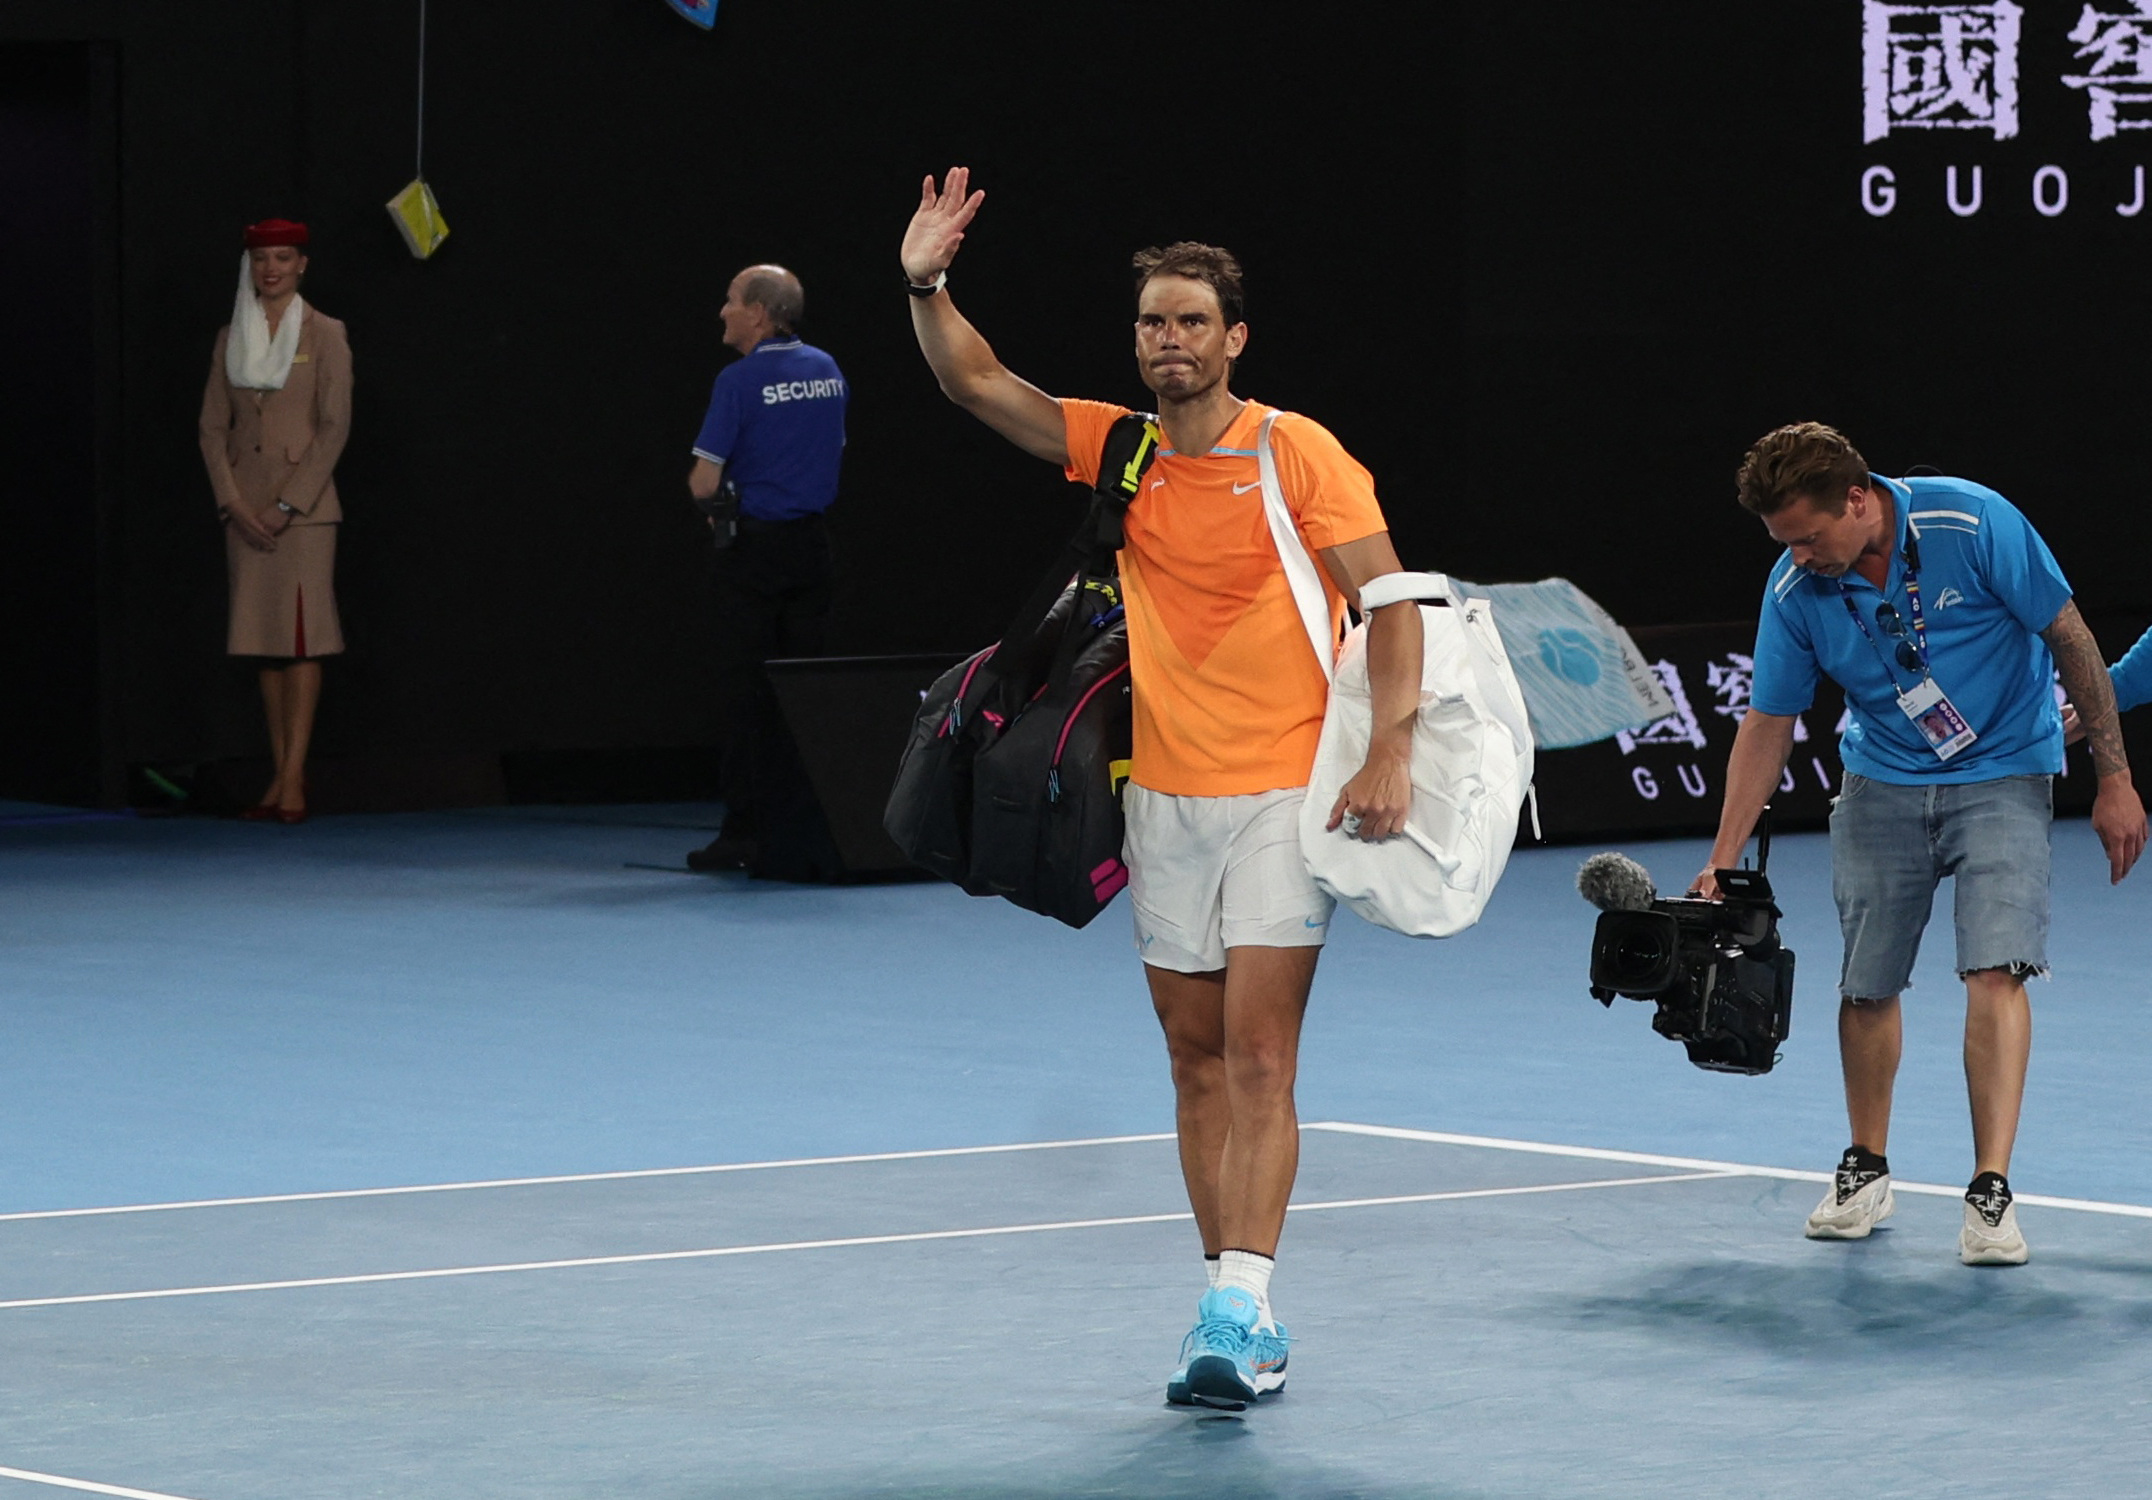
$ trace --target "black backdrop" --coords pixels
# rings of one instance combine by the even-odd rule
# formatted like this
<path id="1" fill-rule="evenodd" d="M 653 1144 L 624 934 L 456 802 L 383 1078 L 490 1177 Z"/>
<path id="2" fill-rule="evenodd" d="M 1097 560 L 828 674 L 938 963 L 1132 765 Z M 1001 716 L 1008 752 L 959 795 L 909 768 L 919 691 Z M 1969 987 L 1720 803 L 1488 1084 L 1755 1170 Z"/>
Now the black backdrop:
<path id="1" fill-rule="evenodd" d="M 83 801 L 99 794 L 98 746 L 116 738 L 110 716 L 113 630 L 99 615 L 112 599 L 99 578 L 101 559 L 113 551 L 99 524 L 112 513 L 109 466 L 102 462 L 115 411 L 98 378 L 100 364 L 114 365 L 112 284 L 107 159 L 111 156 L 111 49 L 50 45 L 0 47 L 0 288 L 0 351 L 12 371 L 0 399 L 0 517 L 0 726 L 0 795 L 13 786 Z"/>
<path id="2" fill-rule="evenodd" d="M 837 354 L 856 392 L 838 537 L 848 581 L 832 648 L 850 653 L 966 648 L 990 635 L 1075 514 L 1060 481 L 943 403 L 912 346 L 894 251 L 922 172 L 966 161 L 990 197 L 951 283 L 1010 365 L 1053 392 L 1134 399 L 1125 257 L 1134 246 L 1187 235 L 1234 245 L 1250 266 L 1252 346 L 1238 388 L 1318 416 L 1374 471 L 1405 558 L 1483 580 L 1566 574 L 1639 625 L 1749 616 L 1772 551 L 1729 491 L 1745 443 L 1776 422 L 1812 415 L 1842 424 L 1886 470 L 1927 462 L 1992 483 L 2033 513 L 2092 611 L 2143 610 L 2140 365 L 2152 216 L 2117 214 L 2152 133 L 2092 142 L 2067 40 L 2077 0 L 2025 4 L 2018 131 L 1900 130 L 1864 143 L 1859 3 L 1474 6 L 791 6 L 728 0 L 706 36 L 652 0 L 433 3 L 425 161 L 453 235 L 432 263 L 409 258 L 380 205 L 412 175 L 417 4 L 250 0 L 172 6 L 0 0 L 0 43 L 100 42 L 41 54 L 70 69 L 117 58 L 104 121 L 116 146 L 114 257 L 100 273 L 120 330 L 97 384 L 113 405 L 100 598 L 110 617 L 107 759 L 176 763 L 256 748 L 252 684 L 221 657 L 223 562 L 191 429 L 214 329 L 229 314 L 240 224 L 272 213 L 308 219 L 317 235 L 307 295 L 350 325 L 358 369 L 340 583 L 352 651 L 331 674 L 319 746 L 327 754 L 684 746 L 713 739 L 697 523 L 682 497 L 688 446 L 721 351 L 713 317 L 732 269 L 764 257 L 794 265 L 808 285 L 807 336 Z M 59 567 L 43 581 L 50 616 L 88 627 L 80 578 Z M 2037 212 L 2031 174 L 2051 164 L 2069 175 L 2069 209 Z M 1952 213 L 1943 175 L 1983 171 L 1982 211 Z M 17 516 L 55 500 L 8 465 L 0 490 Z M 1892 213 L 1863 208 L 1862 173 L 1881 165 L 1896 179 Z M 60 702 L 49 681 L 24 701 L 28 723 Z"/>

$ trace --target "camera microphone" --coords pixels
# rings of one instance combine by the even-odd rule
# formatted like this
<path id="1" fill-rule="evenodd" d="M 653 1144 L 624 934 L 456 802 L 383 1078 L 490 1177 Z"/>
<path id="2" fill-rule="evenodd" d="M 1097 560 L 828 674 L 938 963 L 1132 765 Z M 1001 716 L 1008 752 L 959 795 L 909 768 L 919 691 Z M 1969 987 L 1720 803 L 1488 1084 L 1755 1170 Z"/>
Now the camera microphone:
<path id="1" fill-rule="evenodd" d="M 1648 870 L 1623 854 L 1608 851 L 1585 859 L 1576 876 L 1580 895 L 1601 910 L 1594 929 L 1589 993 L 1609 1007 L 1618 995 L 1653 1003 L 1652 1030 L 1682 1043 L 1692 1063 L 1709 1070 L 1758 1075 L 1770 1071 L 1789 1032 L 1795 955 L 1781 943 L 1776 925 L 1781 915 L 1762 870 L 1717 870 L 1721 899 L 1658 898 Z"/>
<path id="2" fill-rule="evenodd" d="M 1606 852 L 1591 856 L 1580 867 L 1577 877 L 1577 889 L 1588 902 L 1605 912 L 1649 910 L 1657 893 L 1647 869 L 1621 853 Z"/>

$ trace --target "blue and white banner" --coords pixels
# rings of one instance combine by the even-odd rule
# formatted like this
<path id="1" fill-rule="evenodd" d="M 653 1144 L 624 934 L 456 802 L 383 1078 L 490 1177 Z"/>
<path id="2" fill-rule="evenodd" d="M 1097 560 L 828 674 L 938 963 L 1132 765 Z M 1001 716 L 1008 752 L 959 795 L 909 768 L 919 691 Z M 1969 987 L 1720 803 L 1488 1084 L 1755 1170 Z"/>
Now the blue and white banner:
<path id="1" fill-rule="evenodd" d="M 718 0 L 666 0 L 671 8 L 679 15 L 706 30 L 713 28 Z"/>
<path id="2" fill-rule="evenodd" d="M 1476 585 L 1452 579 L 1459 593 L 1492 600 L 1495 623 L 1525 699 L 1536 744 L 1543 749 L 1577 746 L 1608 739 L 1675 712 L 1675 704 L 1662 679 L 1656 676 L 1628 634 L 1596 603 L 1566 579 L 1554 578 L 1527 584 Z"/>

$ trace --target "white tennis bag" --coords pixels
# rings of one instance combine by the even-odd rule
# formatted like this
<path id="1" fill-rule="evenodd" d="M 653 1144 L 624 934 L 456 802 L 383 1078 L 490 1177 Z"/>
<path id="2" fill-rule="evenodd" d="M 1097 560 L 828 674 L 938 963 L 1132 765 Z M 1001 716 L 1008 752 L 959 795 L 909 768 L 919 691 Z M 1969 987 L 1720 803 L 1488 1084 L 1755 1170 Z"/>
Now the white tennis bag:
<path id="1" fill-rule="evenodd" d="M 1270 528 L 1315 652 L 1331 682 L 1329 702 L 1301 818 L 1302 849 L 1316 883 L 1368 921 L 1417 937 L 1448 937 L 1476 923 L 1506 866 L 1534 772 L 1534 745 L 1524 700 L 1486 601 L 1455 597 L 1441 574 L 1399 573 L 1375 579 L 1361 592 L 1360 614 L 1403 600 L 1419 599 L 1424 642 L 1421 695 L 1411 757 L 1412 804 L 1402 833 L 1373 844 L 1325 826 L 1343 786 L 1365 763 L 1373 720 L 1364 617 L 1334 650 L 1331 619 L 1314 561 L 1301 540 L 1279 484 L 1269 434 L 1275 414 L 1261 425 L 1257 453 Z"/>

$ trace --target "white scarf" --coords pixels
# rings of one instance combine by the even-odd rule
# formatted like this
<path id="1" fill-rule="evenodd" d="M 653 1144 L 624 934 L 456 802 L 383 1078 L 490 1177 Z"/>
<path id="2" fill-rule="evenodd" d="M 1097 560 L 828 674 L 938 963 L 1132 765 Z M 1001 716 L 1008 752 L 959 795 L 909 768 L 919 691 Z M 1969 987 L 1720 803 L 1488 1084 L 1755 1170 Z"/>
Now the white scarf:
<path id="1" fill-rule="evenodd" d="M 245 389 L 280 390 L 285 385 L 296 354 L 305 304 L 296 292 L 282 316 L 273 339 L 269 331 L 267 317 L 253 289 L 249 254 L 242 252 L 238 287 L 226 353 L 226 374 L 232 386 Z"/>

